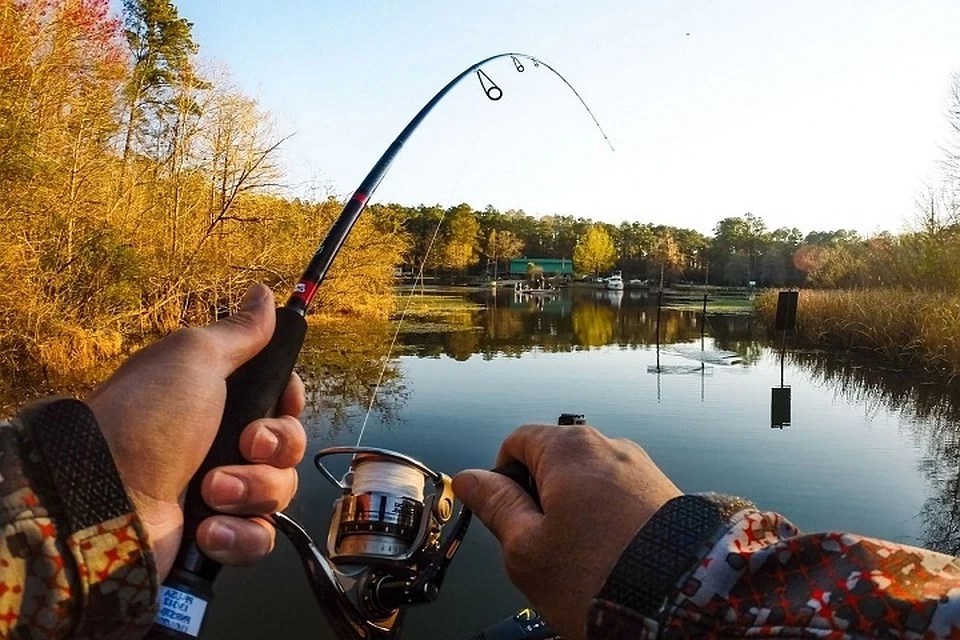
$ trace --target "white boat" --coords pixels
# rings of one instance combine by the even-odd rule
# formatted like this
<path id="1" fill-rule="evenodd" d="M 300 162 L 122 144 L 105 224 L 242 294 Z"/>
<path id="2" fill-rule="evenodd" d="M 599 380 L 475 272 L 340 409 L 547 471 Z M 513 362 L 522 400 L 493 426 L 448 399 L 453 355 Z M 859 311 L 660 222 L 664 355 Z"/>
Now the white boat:
<path id="1" fill-rule="evenodd" d="M 611 276 L 606 279 L 605 285 L 608 290 L 621 291 L 624 289 L 624 284 L 621 271 L 615 271 Z"/>

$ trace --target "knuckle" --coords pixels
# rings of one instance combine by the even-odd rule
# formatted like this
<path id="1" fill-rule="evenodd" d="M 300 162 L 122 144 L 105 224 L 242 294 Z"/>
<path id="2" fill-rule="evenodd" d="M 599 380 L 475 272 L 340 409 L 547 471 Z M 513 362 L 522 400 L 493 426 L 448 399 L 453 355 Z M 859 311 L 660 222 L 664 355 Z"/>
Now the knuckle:
<path id="1" fill-rule="evenodd" d="M 304 457 L 307 443 L 305 430 L 298 419 L 288 416 L 278 418 L 273 431 L 280 442 L 280 449 L 275 456 L 275 466 L 289 467 L 298 464 Z"/>
<path id="2" fill-rule="evenodd" d="M 645 460 L 649 459 L 649 456 L 645 449 L 637 443 L 630 439 L 621 437 L 612 440 L 614 447 L 614 454 L 617 459 L 624 461 L 633 461 L 638 457 Z"/>
<path id="3" fill-rule="evenodd" d="M 213 357 L 216 346 L 210 338 L 209 334 L 198 328 L 191 327 L 182 329 L 172 334 L 168 338 L 172 344 L 171 346 L 183 351 L 199 355 L 205 358 Z"/>
<path id="4" fill-rule="evenodd" d="M 306 448 L 306 432 L 301 421 L 297 418 L 293 416 L 283 416 L 281 420 L 284 427 L 285 434 L 289 439 L 291 443 L 302 449 Z"/>
<path id="5" fill-rule="evenodd" d="M 567 443 L 574 446 L 580 446 L 592 444 L 603 438 L 602 434 L 591 426 L 577 425 L 563 429 L 564 434 L 563 436 Z"/>
<path id="6" fill-rule="evenodd" d="M 262 340 L 267 341 L 271 337 L 266 326 L 252 313 L 244 311 L 227 317 L 219 322 L 236 325 L 246 331 L 254 332 Z"/>

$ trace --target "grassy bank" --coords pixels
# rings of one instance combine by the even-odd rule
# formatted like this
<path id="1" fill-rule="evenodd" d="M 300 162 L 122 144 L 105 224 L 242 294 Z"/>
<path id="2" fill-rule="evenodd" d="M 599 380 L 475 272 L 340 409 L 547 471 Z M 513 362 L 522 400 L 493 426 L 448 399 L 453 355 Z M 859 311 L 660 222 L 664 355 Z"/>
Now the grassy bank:
<path id="1" fill-rule="evenodd" d="M 898 289 L 874 289 L 870 290 L 801 290 L 797 313 L 797 335 L 802 343 L 831 349 L 850 350 L 869 353 L 898 366 L 916 368 L 939 373 L 952 377 L 960 375 L 960 297 L 950 294 Z M 777 291 L 771 290 L 756 297 L 755 307 L 762 319 L 772 328 L 776 311 Z"/>

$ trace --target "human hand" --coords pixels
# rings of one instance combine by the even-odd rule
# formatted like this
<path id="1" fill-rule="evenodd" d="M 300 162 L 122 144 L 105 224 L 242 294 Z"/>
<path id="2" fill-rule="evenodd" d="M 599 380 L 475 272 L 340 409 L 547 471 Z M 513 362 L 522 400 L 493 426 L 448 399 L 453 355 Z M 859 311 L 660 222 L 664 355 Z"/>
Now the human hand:
<path id="1" fill-rule="evenodd" d="M 543 508 L 542 513 L 522 487 L 501 474 L 480 470 L 464 470 L 453 479 L 453 489 L 460 500 L 475 513 L 500 541 L 509 578 L 528 598 L 552 628 L 567 640 L 584 638 L 588 605 L 600 590 L 627 544 L 660 507 L 681 493 L 638 445 L 626 439 L 609 439 L 593 428 L 526 425 L 513 432 L 504 442 L 497 459 L 497 466 L 513 459 L 526 465 L 535 479 Z"/>
<path id="2" fill-rule="evenodd" d="M 95 415 L 129 494 L 151 540 L 161 583 L 169 572 L 179 547 L 184 524 L 183 501 L 188 483 L 199 468 L 216 435 L 224 410 L 227 376 L 265 347 L 273 334 L 276 316 L 273 296 L 269 289 L 259 284 L 248 291 L 238 313 L 205 327 L 181 330 L 134 354 L 86 400 Z M 306 445 L 305 431 L 297 418 L 305 405 L 305 392 L 301 380 L 294 373 L 279 404 L 276 417 L 253 421 L 241 432 L 240 453 L 253 464 L 218 467 L 207 474 L 202 483 L 202 497 L 210 507 L 229 515 L 216 515 L 203 520 L 195 536 L 202 552 L 212 559 L 225 564 L 246 564 L 263 558 L 274 548 L 275 529 L 261 517 L 285 508 L 295 494 L 298 480 L 295 465 L 302 459 Z"/>

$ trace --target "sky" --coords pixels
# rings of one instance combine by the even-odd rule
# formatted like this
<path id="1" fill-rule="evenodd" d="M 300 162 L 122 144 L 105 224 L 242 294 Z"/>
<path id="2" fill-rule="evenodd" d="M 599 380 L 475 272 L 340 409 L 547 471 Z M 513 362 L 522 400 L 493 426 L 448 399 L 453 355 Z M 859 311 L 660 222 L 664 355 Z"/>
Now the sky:
<path id="1" fill-rule="evenodd" d="M 945 117 L 951 74 L 960 70 L 960 3 L 955 0 L 804 0 L 620 0 L 504 2 L 285 0 L 268 3 L 245 0 L 177 0 L 182 15 L 192 22 L 202 58 L 228 66 L 237 85 L 274 116 L 277 136 L 294 134 L 282 148 L 289 192 L 309 196 L 350 194 L 403 126 L 436 91 L 468 65 L 497 52 L 518 51 L 539 57 L 560 71 L 586 100 L 617 150 L 612 152 L 569 88 L 543 68 L 518 73 L 508 58 L 484 68 L 504 92 L 502 100 L 489 102 L 475 78 L 466 80 L 439 106 L 412 138 L 371 201 L 522 209 L 532 215 L 565 214 L 616 223 L 626 220 L 685 226 L 708 233 L 721 218 L 752 212 L 773 228 L 787 226 L 803 230 L 853 228 L 865 234 L 900 229 L 915 219 L 917 197 L 937 177 L 941 148 L 949 136 Z"/>

